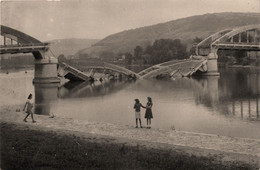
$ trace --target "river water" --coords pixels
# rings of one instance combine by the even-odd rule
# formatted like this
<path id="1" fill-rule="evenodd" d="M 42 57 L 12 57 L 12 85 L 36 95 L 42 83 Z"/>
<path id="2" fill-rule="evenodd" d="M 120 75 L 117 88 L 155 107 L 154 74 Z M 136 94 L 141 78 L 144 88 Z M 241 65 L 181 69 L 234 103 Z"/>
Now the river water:
<path id="1" fill-rule="evenodd" d="M 181 78 L 166 80 L 140 80 L 133 82 L 118 81 L 102 82 L 104 83 L 96 82 L 93 84 L 64 82 L 58 85 L 49 84 L 33 85 L 32 83 L 34 71 L 29 69 L 26 74 L 24 70 L 16 71 L 12 71 L 7 74 L 4 70 L 0 74 L 0 106 L 23 105 L 29 93 L 32 93 L 35 97 L 35 113 L 45 115 L 54 114 L 56 118 L 63 117 L 88 121 L 94 121 L 135 126 L 135 115 L 133 107 L 134 103 L 134 99 L 138 98 L 144 106 L 146 104 L 148 95 L 152 98 L 154 104 L 152 109 L 154 118 L 152 121 L 152 128 L 156 128 L 170 130 L 179 130 L 193 132 L 230 136 L 234 137 L 255 138 L 260 139 L 260 115 L 259 111 L 260 77 L 259 70 L 232 68 L 228 69 L 220 69 L 220 77 Z M 141 110 L 143 125 L 146 125 L 146 120 L 143 118 L 145 110 Z"/>

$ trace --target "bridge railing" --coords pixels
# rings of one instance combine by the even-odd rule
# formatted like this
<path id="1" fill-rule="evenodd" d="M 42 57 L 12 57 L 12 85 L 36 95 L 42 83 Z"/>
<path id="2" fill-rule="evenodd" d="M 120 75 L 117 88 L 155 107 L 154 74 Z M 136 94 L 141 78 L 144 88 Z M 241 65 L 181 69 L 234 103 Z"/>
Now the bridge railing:
<path id="1" fill-rule="evenodd" d="M 127 75 L 128 75 L 132 74 L 137 76 L 138 77 L 140 76 L 136 73 L 132 71 L 122 67 L 112 64 L 108 63 L 104 63 L 104 66 L 115 70 L 116 71 L 121 72 Z"/>

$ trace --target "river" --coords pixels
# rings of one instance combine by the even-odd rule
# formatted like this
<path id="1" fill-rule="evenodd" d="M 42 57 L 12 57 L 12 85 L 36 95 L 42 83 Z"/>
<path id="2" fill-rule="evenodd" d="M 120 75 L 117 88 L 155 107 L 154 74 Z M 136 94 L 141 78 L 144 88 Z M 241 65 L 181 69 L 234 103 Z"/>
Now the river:
<path id="1" fill-rule="evenodd" d="M 45 115 L 54 114 L 56 119 L 63 117 L 88 121 L 94 121 L 135 126 L 135 121 L 133 105 L 134 105 L 134 99 L 138 98 L 144 106 L 149 95 L 153 101 L 153 113 L 152 128 L 172 130 L 179 130 L 200 133 L 204 133 L 236 137 L 251 138 L 256 138 L 260 139 L 260 118 L 259 107 L 260 77 L 259 70 L 254 70 L 239 68 L 230 68 L 228 69 L 220 69 L 220 77 L 180 78 L 165 80 L 140 80 L 133 82 L 120 81 L 100 82 L 96 82 L 93 84 L 64 82 L 58 85 L 52 84 L 33 85 L 32 82 L 34 74 L 34 70 L 27 70 L 26 74 L 24 70 L 9 71 L 8 75 L 3 69 L 0 75 L 0 106 L 23 105 L 29 93 L 32 93 L 35 97 L 35 113 Z M 143 126 L 147 121 L 143 118 L 145 110 L 141 110 Z"/>

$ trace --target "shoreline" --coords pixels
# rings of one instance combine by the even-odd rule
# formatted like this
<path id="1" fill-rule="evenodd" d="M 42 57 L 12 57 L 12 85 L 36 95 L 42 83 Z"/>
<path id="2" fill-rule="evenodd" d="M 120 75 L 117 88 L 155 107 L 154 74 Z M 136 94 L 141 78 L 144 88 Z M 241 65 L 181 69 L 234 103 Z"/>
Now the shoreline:
<path id="1" fill-rule="evenodd" d="M 215 135 L 178 131 L 170 131 L 158 129 L 137 129 L 133 126 L 109 124 L 110 123 L 92 122 L 83 122 L 83 121 L 57 117 L 51 119 L 47 116 L 39 115 L 34 115 L 37 122 L 33 124 L 30 121 L 30 116 L 26 124 L 22 121 L 25 114 L 22 112 L 16 112 L 14 106 L 2 108 L 0 112 L 1 116 L 1 124 L 12 124 L 18 129 L 26 131 L 31 130 L 44 133 L 54 132 L 60 135 L 70 135 L 82 138 L 83 139 L 91 137 L 95 139 L 94 143 L 101 143 L 107 140 L 116 145 L 122 145 L 122 143 L 127 146 L 132 147 L 138 145 L 142 145 L 145 149 L 172 150 L 177 151 L 181 154 L 187 154 L 190 156 L 211 158 L 214 157 L 214 162 L 221 162 L 224 164 L 240 163 L 254 166 L 260 168 L 260 139 L 239 138 Z"/>

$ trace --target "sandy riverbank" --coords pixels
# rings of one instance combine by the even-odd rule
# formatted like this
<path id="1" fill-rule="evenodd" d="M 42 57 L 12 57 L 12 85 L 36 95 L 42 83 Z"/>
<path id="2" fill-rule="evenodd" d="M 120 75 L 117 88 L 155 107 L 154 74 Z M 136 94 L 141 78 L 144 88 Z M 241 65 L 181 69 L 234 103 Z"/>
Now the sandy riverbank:
<path id="1" fill-rule="evenodd" d="M 25 114 L 21 112 L 16 112 L 16 109 L 21 108 L 21 106 L 11 107 L 2 107 L 0 112 L 1 116 L 1 124 L 7 126 L 11 126 L 13 130 L 36 131 L 43 133 L 55 132 L 61 135 L 74 135 L 85 141 L 87 139 L 92 138 L 91 142 L 104 145 L 110 143 L 117 145 L 119 149 L 123 146 L 134 147 L 140 147 L 146 149 L 144 152 L 145 153 L 151 150 L 157 150 L 162 151 L 161 153 L 169 152 L 179 155 L 185 155 L 189 157 L 181 158 L 179 159 L 192 159 L 204 161 L 202 165 L 210 164 L 215 166 L 217 165 L 227 167 L 227 169 L 233 167 L 242 167 L 242 169 L 260 168 L 260 140 L 256 139 L 235 138 L 223 136 L 204 134 L 192 133 L 180 131 L 169 131 L 158 129 L 139 129 L 129 126 L 95 122 L 87 122 L 83 121 L 57 117 L 53 118 L 49 118 L 48 116 L 35 115 L 36 123 L 32 123 L 29 121 L 26 123 L 22 121 Z M 133 168 L 132 166 L 128 168 Z"/>

